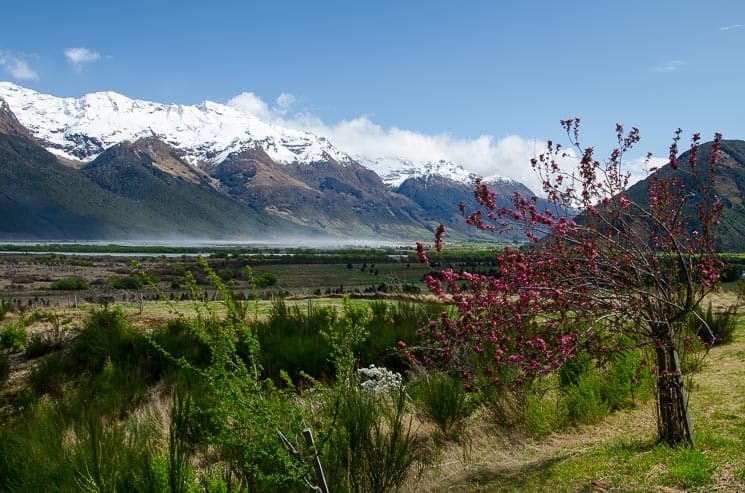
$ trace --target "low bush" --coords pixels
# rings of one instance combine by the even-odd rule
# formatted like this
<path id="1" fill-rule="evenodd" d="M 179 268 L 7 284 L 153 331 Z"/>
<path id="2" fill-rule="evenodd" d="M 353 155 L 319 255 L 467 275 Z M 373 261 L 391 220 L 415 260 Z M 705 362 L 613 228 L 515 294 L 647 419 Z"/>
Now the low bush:
<path id="1" fill-rule="evenodd" d="M 366 326 L 369 337 L 364 343 L 355 348 L 362 366 L 366 366 L 370 364 L 382 365 L 396 372 L 403 373 L 408 369 L 408 362 L 396 347 L 399 340 L 411 345 L 419 339 L 418 330 L 425 325 L 431 317 L 438 317 L 443 308 L 441 304 L 433 303 L 424 304 L 401 301 L 395 303 L 379 300 L 370 305 L 371 316 Z"/>
<path id="2" fill-rule="evenodd" d="M 277 300 L 272 306 L 268 319 L 254 323 L 262 351 L 261 360 L 265 375 L 277 382 L 281 380 L 280 372 L 285 370 L 294 381 L 303 372 L 317 379 L 330 380 L 333 374 L 333 367 L 330 361 L 331 346 L 322 333 L 331 323 L 335 323 L 337 316 L 333 308 L 321 308 L 309 302 L 305 310 L 297 306 L 288 307 L 283 300 Z"/>
<path id="3" fill-rule="evenodd" d="M 454 437 L 459 430 L 461 423 L 475 410 L 475 398 L 465 390 L 463 383 L 451 377 L 447 373 L 434 372 L 429 374 L 415 385 L 412 390 L 418 413 L 429 421 L 435 424 L 446 437 Z"/>
<path id="4" fill-rule="evenodd" d="M 28 340 L 25 349 L 25 357 L 29 359 L 34 359 L 49 353 L 50 352 L 55 349 L 55 346 L 50 338 L 38 333 L 32 335 Z"/>
<path id="5" fill-rule="evenodd" d="M 328 414 L 336 416 L 335 426 L 326 444 L 325 464 L 330 491 L 361 491 L 380 492 L 395 491 L 402 485 L 418 454 L 415 440 L 410 428 L 410 422 L 406 417 L 406 396 L 402 386 L 393 391 L 391 395 L 373 394 L 353 386 L 343 386 L 340 390 L 335 407 Z"/>
<path id="6" fill-rule="evenodd" d="M 589 372 L 579 376 L 576 384 L 570 386 L 564 389 L 564 393 L 567 411 L 567 416 L 571 423 L 598 423 L 609 411 L 609 406 L 603 399 L 601 393 L 602 381 L 596 372 Z"/>
<path id="7" fill-rule="evenodd" d="M 20 321 L 15 321 L 7 324 L 5 326 L 0 333 L 0 343 L 3 347 L 8 348 L 13 352 L 19 352 L 23 351 L 28 337 L 28 334 L 24 323 Z"/>
<path id="8" fill-rule="evenodd" d="M 47 356 L 43 359 L 34 367 L 29 376 L 29 386 L 37 396 L 48 394 L 54 396 L 58 396 L 62 394 L 63 387 L 69 376 L 72 371 L 70 361 L 60 353 L 54 353 Z"/>
<path id="9" fill-rule="evenodd" d="M 151 337 L 155 343 L 168 357 L 163 354 L 159 354 L 155 363 L 158 367 L 153 369 L 153 373 L 159 373 L 169 368 L 174 368 L 173 359 L 183 358 L 188 364 L 198 368 L 205 368 L 211 360 L 211 350 L 195 333 L 190 320 L 179 318 L 168 322 L 166 326 L 154 332 Z"/>
<path id="10" fill-rule="evenodd" d="M 148 378 L 143 369 L 137 366 L 120 366 L 108 360 L 98 375 L 85 375 L 82 379 L 82 384 L 79 391 L 71 400 L 73 406 L 81 410 L 81 414 L 92 412 L 99 416 L 109 416 L 114 417 L 126 415 L 144 401 L 148 393 Z"/>
<path id="11" fill-rule="evenodd" d="M 622 352 L 611 360 L 607 367 L 602 371 L 599 390 L 601 398 L 611 412 L 633 406 L 637 399 L 645 400 L 653 395 L 655 382 L 652 374 L 644 364 L 644 354 L 641 350 Z"/>
<path id="12" fill-rule="evenodd" d="M 256 286 L 260 288 L 270 287 L 276 284 L 278 279 L 276 275 L 270 272 L 265 272 L 255 280 Z"/>
<path id="13" fill-rule="evenodd" d="M 110 287 L 117 289 L 135 290 L 140 289 L 144 286 L 145 282 L 142 276 L 137 274 L 125 276 L 119 276 L 115 275 L 110 277 L 107 282 Z"/>
<path id="14" fill-rule="evenodd" d="M 565 403 L 560 397 L 552 392 L 537 391 L 532 391 L 524 395 L 522 402 L 522 418 L 525 426 L 535 437 L 543 437 L 548 435 L 561 427 L 564 423 L 567 416 L 567 411 Z"/>
<path id="15" fill-rule="evenodd" d="M 588 372 L 592 366 L 590 358 L 587 354 L 579 353 L 573 358 L 566 361 L 559 370 L 559 380 L 562 387 L 567 387 L 572 385 L 576 385 L 582 375 Z"/>
<path id="16" fill-rule="evenodd" d="M 721 312 L 714 312 L 710 302 L 706 310 L 699 306 L 690 316 L 688 321 L 690 333 L 697 335 L 703 342 L 710 345 L 715 344 L 727 344 L 733 341 L 733 334 L 737 326 L 737 307 L 733 306 Z"/>
<path id="17" fill-rule="evenodd" d="M 89 288 L 89 284 L 85 279 L 79 278 L 67 278 L 55 280 L 51 283 L 50 288 L 54 290 L 68 290 L 72 291 L 77 290 L 85 290 Z"/>
<path id="18" fill-rule="evenodd" d="M 525 395 L 495 387 L 486 387 L 481 393 L 481 400 L 489 417 L 497 426 L 505 428 L 515 427 L 524 423 Z"/>
<path id="19" fill-rule="evenodd" d="M 71 354 L 74 362 L 79 371 L 89 371 L 95 374 L 102 370 L 106 362 L 110 360 L 119 367 L 128 367 L 137 368 L 148 358 L 152 355 L 153 349 L 144 334 L 130 325 L 125 318 L 121 308 L 117 306 L 113 307 L 103 306 L 93 311 L 86 320 L 83 329 L 73 342 Z"/>

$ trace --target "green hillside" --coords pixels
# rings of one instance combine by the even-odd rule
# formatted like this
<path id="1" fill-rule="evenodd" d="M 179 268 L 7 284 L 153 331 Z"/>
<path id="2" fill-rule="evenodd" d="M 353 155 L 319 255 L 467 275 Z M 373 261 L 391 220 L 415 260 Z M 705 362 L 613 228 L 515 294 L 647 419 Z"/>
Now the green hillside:
<path id="1" fill-rule="evenodd" d="M 718 232 L 718 248 L 725 252 L 741 252 L 745 250 L 745 140 L 723 140 L 721 146 L 720 153 L 716 165 L 716 179 L 715 188 L 724 205 L 724 209 Z M 679 157 L 681 168 L 675 171 L 668 165 L 657 171 L 658 176 L 665 177 L 676 175 L 681 177 L 686 187 L 695 197 L 689 201 L 684 212 L 695 218 L 698 204 L 695 194 L 701 191 L 702 183 L 709 179 L 709 159 L 711 155 L 712 142 L 700 145 L 698 161 L 698 175 L 692 176 L 684 171 L 689 155 L 687 151 Z M 649 178 L 632 186 L 628 194 L 639 203 L 646 204 Z M 694 218 L 690 226 L 690 230 L 699 229 Z"/>
<path id="2" fill-rule="evenodd" d="M 54 156 L 24 137 L 0 134 L 0 179 L 3 185 L 0 195 L 0 208 L 3 218 L 0 224 L 0 235 L 7 238 L 76 238 L 80 239 L 125 237 L 129 232 L 136 232 L 143 235 L 154 234 L 166 224 L 143 206 L 121 198 L 97 186 L 77 171 L 60 164 Z"/>

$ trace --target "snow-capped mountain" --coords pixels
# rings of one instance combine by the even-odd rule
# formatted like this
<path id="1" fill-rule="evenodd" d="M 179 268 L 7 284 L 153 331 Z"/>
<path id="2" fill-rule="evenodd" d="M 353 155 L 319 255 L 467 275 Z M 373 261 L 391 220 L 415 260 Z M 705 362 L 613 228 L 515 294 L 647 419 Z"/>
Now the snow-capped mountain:
<path id="1" fill-rule="evenodd" d="M 422 178 L 426 179 L 430 177 L 446 178 L 456 183 L 471 186 L 479 176 L 466 170 L 460 165 L 447 160 L 431 161 L 421 160 L 417 161 L 398 157 L 384 157 L 370 158 L 363 156 L 355 155 L 354 158 L 363 165 L 377 173 L 385 183 L 393 189 L 397 189 L 407 180 L 411 178 Z M 482 179 L 489 183 L 515 183 L 511 179 L 498 175 L 492 175 Z"/>
<path id="2" fill-rule="evenodd" d="M 394 157 L 382 157 L 372 158 L 356 155 L 355 159 L 363 165 L 377 173 L 386 184 L 395 189 L 402 185 L 408 178 L 426 178 L 430 176 L 438 176 L 446 178 L 458 183 L 469 184 L 473 183 L 477 176 L 465 170 L 462 166 L 445 160 L 435 161 L 415 161 L 407 159 Z"/>
<path id="3" fill-rule="evenodd" d="M 118 143 L 154 136 L 182 152 L 185 160 L 194 165 L 219 163 L 232 153 L 260 148 L 274 161 L 282 164 L 319 162 L 333 160 L 343 165 L 352 161 L 348 155 L 334 147 L 328 140 L 306 131 L 284 128 L 261 120 L 255 116 L 226 105 L 205 101 L 197 105 L 163 104 L 129 98 L 114 92 L 97 92 L 78 98 L 61 98 L 41 93 L 6 82 L 0 82 L 0 97 L 6 101 L 20 122 L 51 152 L 61 157 L 88 162 L 93 160 L 105 150 Z"/>
<path id="4" fill-rule="evenodd" d="M 179 151 L 183 160 L 195 166 L 217 165 L 233 154 L 248 150 L 261 149 L 276 163 L 284 164 L 334 161 L 344 166 L 356 161 L 375 172 L 393 190 L 410 178 L 443 177 L 460 184 L 471 185 L 477 176 L 452 161 L 413 160 L 397 157 L 350 156 L 330 143 L 326 138 L 307 131 L 288 128 L 264 121 L 255 116 L 227 105 L 206 101 L 196 105 L 164 104 L 130 98 L 112 91 L 91 93 L 78 98 L 63 98 L 41 93 L 7 82 L 0 82 L 0 100 L 4 100 L 20 122 L 47 150 L 60 157 L 89 163 L 108 148 L 126 141 L 133 142 L 141 138 L 156 137 Z M 500 182 L 511 181 L 495 175 L 487 180 Z"/>
<path id="5" fill-rule="evenodd" d="M 275 234 L 290 230 L 294 234 L 326 234 L 357 237 L 421 238 L 443 221 L 451 233 L 467 237 L 472 233 L 461 217 L 458 205 L 462 201 L 474 209 L 473 184 L 477 176 L 452 161 L 351 156 L 331 144 L 327 139 L 303 130 L 285 128 L 223 104 L 206 101 L 196 105 L 163 104 L 134 99 L 112 92 L 98 92 L 78 98 L 59 98 L 0 81 L 0 158 L 7 166 L 0 167 L 7 185 L 0 199 L 0 207 L 10 218 L 5 236 L 41 238 L 100 238 L 138 234 L 151 237 L 200 233 L 212 238 Z M 500 196 L 511 197 L 515 191 L 531 193 L 520 184 L 497 176 L 487 178 Z M 45 211 L 56 211 L 52 218 Z"/>

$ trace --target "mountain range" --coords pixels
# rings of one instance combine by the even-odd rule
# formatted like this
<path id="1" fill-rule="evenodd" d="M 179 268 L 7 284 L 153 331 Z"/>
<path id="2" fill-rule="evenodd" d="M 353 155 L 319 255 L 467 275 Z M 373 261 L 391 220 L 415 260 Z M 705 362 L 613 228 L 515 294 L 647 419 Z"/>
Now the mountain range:
<path id="1" fill-rule="evenodd" d="M 207 101 L 191 106 L 141 101 L 112 92 L 92 93 L 76 99 L 56 97 L 0 81 L 0 177 L 4 185 L 0 195 L 0 240 L 121 240 L 152 239 L 272 240 L 321 237 L 400 240 L 428 239 L 439 223 L 445 224 L 451 239 L 523 240 L 519 233 L 483 235 L 466 224 L 458 206 L 462 202 L 468 211 L 477 208 L 472 192 L 476 176 L 455 163 L 444 161 L 412 161 L 393 156 L 353 156 L 334 146 L 328 139 L 306 131 L 282 127 L 232 107 Z M 723 141 L 717 189 L 725 204 L 720 243 L 727 250 L 745 250 L 745 142 Z M 501 176 L 485 178 L 505 206 L 516 191 L 525 197 L 534 195 L 525 185 Z M 629 191 L 643 196 L 644 180 Z M 549 206 L 539 199 L 539 209 Z"/>
<path id="2" fill-rule="evenodd" d="M 0 228 L 1 239 L 116 239 L 149 238 L 262 239 L 315 236 L 381 239 L 426 239 L 440 222 L 446 222 L 454 237 L 464 238 L 475 234 L 458 213 L 460 201 L 475 206 L 472 193 L 475 176 L 457 164 L 445 161 L 419 162 L 391 157 L 354 157 L 332 145 L 326 138 L 304 131 L 282 127 L 226 105 L 206 101 L 192 106 L 156 103 L 128 98 L 113 92 L 92 93 L 76 99 L 56 97 L 0 81 L 0 166 L 6 189 L 0 196 L 0 206 L 8 219 Z M 495 176 L 492 181 L 513 191 L 526 191 L 522 184 Z"/>

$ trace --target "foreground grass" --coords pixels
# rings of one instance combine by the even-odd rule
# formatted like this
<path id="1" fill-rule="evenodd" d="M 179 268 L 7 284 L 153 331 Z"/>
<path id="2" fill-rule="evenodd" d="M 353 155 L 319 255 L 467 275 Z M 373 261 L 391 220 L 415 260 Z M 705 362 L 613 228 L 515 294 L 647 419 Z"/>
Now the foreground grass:
<path id="1" fill-rule="evenodd" d="M 422 422 L 414 425 L 426 455 L 416 466 L 407 484 L 408 491 L 745 491 L 745 323 L 742 319 L 732 343 L 712 350 L 702 371 L 695 376 L 691 406 L 697 438 L 696 449 L 673 449 L 656 444 L 656 428 L 653 402 L 645 402 L 634 408 L 612 414 L 597 424 L 586 424 L 559 431 L 539 439 L 518 428 L 501 428 L 493 424 L 487 411 L 481 410 L 466 420 L 461 432 L 451 430 L 452 438 L 438 438 L 431 424 Z M 146 303 L 142 315 L 135 303 L 123 306 L 131 322 L 142 327 L 152 327 L 151 321 L 173 318 L 168 303 Z M 268 302 L 248 302 L 249 311 L 263 317 L 272 305 Z M 313 299 L 314 306 L 340 306 L 339 298 Z M 192 302 L 178 302 L 178 311 L 188 317 L 192 315 Z M 287 304 L 307 305 L 307 300 L 287 301 Z M 368 300 L 353 300 L 356 306 L 367 304 Z"/>
<path id="2" fill-rule="evenodd" d="M 615 413 L 596 425 L 585 425 L 538 440 L 525 436 L 504 433 L 481 422 L 471 424 L 470 434 L 473 438 L 464 445 L 455 444 L 443 449 L 438 461 L 425 474 L 419 486 L 431 491 L 663 491 L 745 491 L 745 324 L 741 321 L 732 344 L 712 348 L 703 370 L 694 379 L 695 388 L 690 401 L 697 441 L 696 449 L 672 448 L 656 444 L 656 424 L 653 401 L 633 409 Z"/>

